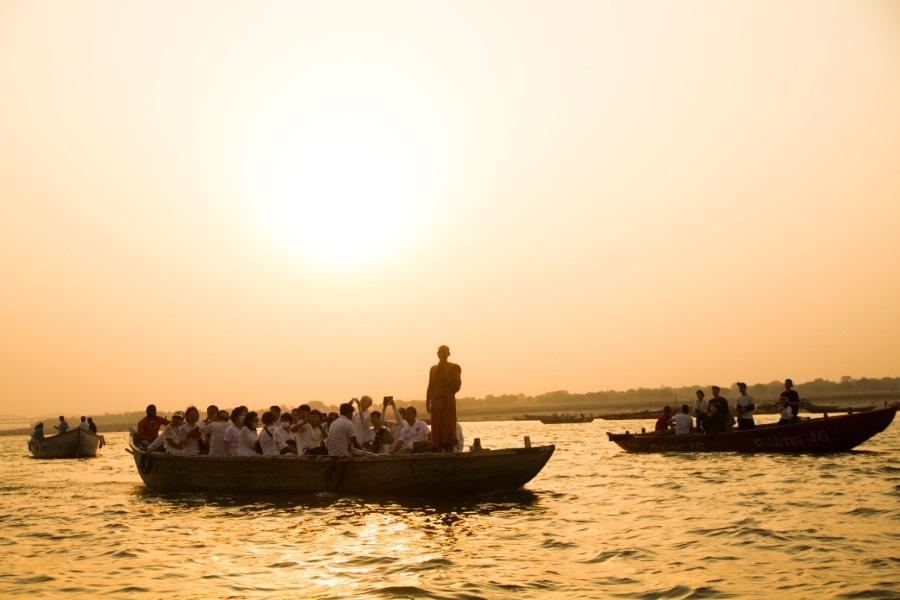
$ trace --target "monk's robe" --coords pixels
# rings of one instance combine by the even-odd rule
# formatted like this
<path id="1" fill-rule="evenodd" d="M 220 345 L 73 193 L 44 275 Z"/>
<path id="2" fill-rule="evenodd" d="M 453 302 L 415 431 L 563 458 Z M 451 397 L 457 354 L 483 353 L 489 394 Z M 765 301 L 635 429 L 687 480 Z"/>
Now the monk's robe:
<path id="1" fill-rule="evenodd" d="M 428 409 L 431 414 L 431 427 L 432 443 L 437 450 L 452 450 L 457 443 L 456 428 L 456 406 L 455 395 L 461 387 L 461 369 L 459 365 L 447 362 L 443 362 L 431 367 L 428 387 L 426 396 Z"/>

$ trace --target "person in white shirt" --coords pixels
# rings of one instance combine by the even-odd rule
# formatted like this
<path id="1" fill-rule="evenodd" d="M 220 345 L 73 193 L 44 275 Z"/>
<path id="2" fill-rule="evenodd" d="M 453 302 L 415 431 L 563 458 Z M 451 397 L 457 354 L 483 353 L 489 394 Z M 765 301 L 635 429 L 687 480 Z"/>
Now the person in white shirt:
<path id="1" fill-rule="evenodd" d="M 165 429 L 163 435 L 165 449 L 168 454 L 177 455 L 184 455 L 183 447 L 184 435 L 182 427 L 184 420 L 184 413 L 180 411 L 176 411 L 172 416 L 172 421 Z"/>
<path id="2" fill-rule="evenodd" d="M 339 409 L 340 415 L 330 426 L 326 443 L 329 456 L 340 457 L 347 457 L 351 456 L 351 448 L 360 449 L 352 419 L 354 409 L 350 403 L 342 403 Z"/>
<path id="3" fill-rule="evenodd" d="M 90 428 L 85 416 L 80 417 L 79 429 L 85 431 L 90 431 Z"/>
<path id="4" fill-rule="evenodd" d="M 780 419 L 777 424 L 780 425 L 785 425 L 794 423 L 798 419 L 794 416 L 793 409 L 790 404 L 789 399 L 783 397 L 782 399 L 783 407 L 781 413 Z"/>
<path id="5" fill-rule="evenodd" d="M 258 418 L 256 412 L 250 411 L 244 418 L 244 423 L 239 433 L 238 456 L 258 456 L 261 454 L 257 449 L 257 445 L 259 438 L 257 431 Z"/>
<path id="6" fill-rule="evenodd" d="M 740 395 L 736 402 L 738 417 L 737 421 L 739 430 L 747 429 L 751 429 L 755 427 L 754 417 L 755 407 L 754 399 L 747 393 L 747 385 L 743 382 L 737 382 Z"/>
<path id="7" fill-rule="evenodd" d="M 181 427 L 183 436 L 182 447 L 182 454 L 189 456 L 198 456 L 200 451 L 199 444 L 202 435 L 197 424 L 199 420 L 199 410 L 195 407 L 191 406 L 185 412 L 185 421 Z"/>
<path id="8" fill-rule="evenodd" d="M 690 407 L 685 403 L 681 408 L 681 412 L 674 417 L 675 429 L 675 435 L 687 435 L 691 433 L 692 427 L 692 419 L 690 415 Z"/>
<path id="9" fill-rule="evenodd" d="M 208 438 L 209 451 L 208 456 L 219 457 L 228 456 L 225 447 L 225 433 L 227 428 L 234 427 L 230 424 L 228 413 L 222 409 L 213 418 L 199 426 L 200 432 Z M 238 433 L 239 429 L 234 432 Z"/>
<path id="10" fill-rule="evenodd" d="M 401 452 L 414 452 L 426 449 L 429 430 L 428 426 L 425 422 L 417 420 L 417 412 L 415 408 L 410 406 L 404 410 L 404 417 L 408 426 L 400 431 L 389 453 L 394 454 Z"/>
<path id="11" fill-rule="evenodd" d="M 363 448 L 377 454 L 383 453 L 393 445 L 394 437 L 392 431 L 382 424 L 382 414 L 378 411 L 371 412 L 370 420 L 372 425 L 373 439 L 370 443 L 363 445 Z"/>
<path id="12" fill-rule="evenodd" d="M 357 403 L 359 410 L 353 416 L 352 421 L 354 425 L 357 440 L 360 445 L 364 447 L 372 442 L 374 438 L 374 433 L 370 419 L 371 415 L 369 410 L 373 402 L 371 397 L 363 395 Z"/>
<path id="13" fill-rule="evenodd" d="M 275 438 L 275 415 L 270 411 L 266 411 L 262 417 L 262 429 L 259 434 L 258 439 L 263 456 L 276 456 L 280 455 Z"/>
<path id="14" fill-rule="evenodd" d="M 244 422 L 245 414 L 242 407 L 233 408 L 230 418 L 230 423 L 224 432 L 224 448 L 226 456 L 239 456 L 240 432 Z"/>
<path id="15" fill-rule="evenodd" d="M 305 455 L 328 455 L 327 447 L 322 443 L 327 437 L 321 422 L 322 416 L 320 411 L 313 410 L 308 413 L 306 422 L 300 424 L 297 433 L 297 437 L 298 453 Z"/>
<path id="16" fill-rule="evenodd" d="M 457 420 L 456 427 L 456 435 L 457 443 L 454 448 L 454 452 L 459 453 L 464 452 L 464 447 L 463 432 L 460 424 Z"/>
<path id="17" fill-rule="evenodd" d="M 69 425 L 63 416 L 59 416 L 59 422 L 54 427 L 61 433 L 68 431 Z"/>
<path id="18" fill-rule="evenodd" d="M 291 432 L 292 420 L 292 415 L 286 412 L 281 414 L 280 423 L 274 425 L 273 434 L 277 451 L 279 455 L 298 455 L 297 443 Z"/>
<path id="19" fill-rule="evenodd" d="M 708 402 L 705 398 L 703 390 L 699 389 L 695 391 L 697 398 L 695 404 L 694 415 L 696 418 L 696 426 L 699 431 L 705 431 L 705 426 L 708 416 L 709 409 Z"/>

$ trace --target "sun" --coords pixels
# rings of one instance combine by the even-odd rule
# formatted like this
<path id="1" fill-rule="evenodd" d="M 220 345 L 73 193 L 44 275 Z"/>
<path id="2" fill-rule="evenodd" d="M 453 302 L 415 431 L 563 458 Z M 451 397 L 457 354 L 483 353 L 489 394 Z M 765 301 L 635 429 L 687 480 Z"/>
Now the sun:
<path id="1" fill-rule="evenodd" d="M 339 99 L 332 96 L 279 110 L 257 131 L 250 167 L 251 194 L 263 225 L 263 234 L 284 249 L 307 263 L 328 267 L 347 267 L 377 263 L 396 255 L 414 243 L 434 200 L 434 170 L 427 141 L 415 117 L 388 103 L 357 96 Z"/>

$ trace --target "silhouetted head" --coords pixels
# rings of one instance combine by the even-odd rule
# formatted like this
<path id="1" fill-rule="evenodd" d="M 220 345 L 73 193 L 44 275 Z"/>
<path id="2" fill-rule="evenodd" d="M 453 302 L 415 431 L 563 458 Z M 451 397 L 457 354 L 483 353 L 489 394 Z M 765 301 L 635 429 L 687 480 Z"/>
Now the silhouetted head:
<path id="1" fill-rule="evenodd" d="M 738 382 L 737 385 L 739 391 L 743 396 L 746 392 L 747 387 L 746 383 L 742 382 Z"/>
<path id="2" fill-rule="evenodd" d="M 93 423 L 93 421 L 92 417 L 88 417 L 87 420 L 88 423 Z"/>
<path id="3" fill-rule="evenodd" d="M 276 419 L 274 413 L 270 411 L 265 411 L 262 416 L 262 422 L 263 426 L 267 427 L 275 423 Z"/>
<path id="4" fill-rule="evenodd" d="M 688 405 L 687 404 L 683 404 L 681 408 L 681 412 L 688 415 L 690 410 Z"/>
<path id="5" fill-rule="evenodd" d="M 415 407 L 411 406 L 406 408 L 403 414 L 403 417 L 409 425 L 415 424 L 417 416 L 417 411 Z"/>
<path id="6" fill-rule="evenodd" d="M 270 412 L 275 416 L 276 420 L 280 419 L 281 412 L 281 407 L 277 405 L 271 405 L 270 408 L 269 412 Z"/>
<path id="7" fill-rule="evenodd" d="M 697 389 L 699 390 L 696 390 L 696 395 L 698 399 L 702 399 L 705 397 L 705 393 L 701 389 Z"/>
<path id="8" fill-rule="evenodd" d="M 437 355 L 440 360 L 443 361 L 447 360 L 450 355 L 450 351 L 449 347 L 445 345 L 441 345 L 437 351 Z"/>
<path id="9" fill-rule="evenodd" d="M 280 421 L 283 428 L 289 429 L 292 423 L 292 414 L 285 412 L 280 415 Z"/>
<path id="10" fill-rule="evenodd" d="M 86 418 L 85 416 L 81 416 L 80 419 L 81 422 L 86 422 Z"/>
<path id="11" fill-rule="evenodd" d="M 215 420 L 219 412 L 218 406 L 214 405 L 209 405 L 206 410 L 208 420 Z"/>
<path id="12" fill-rule="evenodd" d="M 665 405 L 663 412 L 665 416 L 667 416 L 671 415 L 672 411 L 671 407 L 667 405 L 666 407 Z"/>
<path id="13" fill-rule="evenodd" d="M 247 427 L 248 429 L 255 430 L 257 426 L 258 419 L 258 415 L 255 411 L 251 411 L 245 415 L 244 420 L 244 427 Z"/>
<path id="14" fill-rule="evenodd" d="M 65 420 L 64 416 L 60 415 L 59 417 L 59 421 L 62 422 Z"/>
<path id="15" fill-rule="evenodd" d="M 373 411 L 370 415 L 370 422 L 373 428 L 377 428 L 381 427 L 382 423 L 381 417 L 383 417 L 379 411 Z"/>
<path id="16" fill-rule="evenodd" d="M 712 386 L 711 389 L 713 396 L 714 397 L 718 397 L 720 392 L 720 390 L 719 386 Z"/>
<path id="17" fill-rule="evenodd" d="M 232 410 L 230 415 L 230 419 L 236 426 L 240 427 L 244 413 L 241 407 L 237 407 Z"/>
<path id="18" fill-rule="evenodd" d="M 229 420 L 229 413 L 225 410 L 219 410 L 215 418 L 220 421 L 224 422 Z"/>
<path id="19" fill-rule="evenodd" d="M 308 417 L 308 421 L 314 428 L 320 424 L 322 415 L 318 410 L 314 410 L 309 413 Z"/>
<path id="20" fill-rule="evenodd" d="M 151 404 L 146 407 L 146 415 L 151 418 L 156 416 L 157 409 L 155 405 Z"/>
<path id="21" fill-rule="evenodd" d="M 348 418 L 352 417 L 354 410 L 352 404 L 348 403 L 342 403 L 339 407 L 340 416 L 344 416 Z"/>
<path id="22" fill-rule="evenodd" d="M 785 389 L 787 390 L 791 390 L 793 386 L 793 381 L 789 378 L 785 380 L 784 385 Z"/>
<path id="23" fill-rule="evenodd" d="M 365 410 L 374 403 L 370 396 L 365 395 L 360 398 L 360 404 L 361 410 Z"/>
<path id="24" fill-rule="evenodd" d="M 185 418 L 188 423 L 192 425 L 199 421 L 199 410 L 194 406 L 190 406 L 185 412 Z"/>

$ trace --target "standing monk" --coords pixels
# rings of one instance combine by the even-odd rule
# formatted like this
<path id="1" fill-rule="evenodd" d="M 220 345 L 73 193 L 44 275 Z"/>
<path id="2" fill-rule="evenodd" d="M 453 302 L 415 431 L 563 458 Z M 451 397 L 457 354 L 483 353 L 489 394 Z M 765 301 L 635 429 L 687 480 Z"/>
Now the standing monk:
<path id="1" fill-rule="evenodd" d="M 457 443 L 456 424 L 456 405 L 455 394 L 461 388 L 461 369 L 459 365 L 448 362 L 450 351 L 448 346 L 442 344 L 437 351 L 439 363 L 431 367 L 428 387 L 426 395 L 426 408 L 431 415 L 431 432 L 433 445 L 438 452 L 453 452 Z"/>

